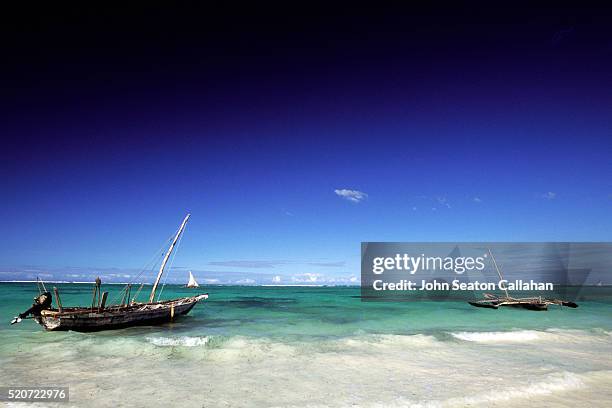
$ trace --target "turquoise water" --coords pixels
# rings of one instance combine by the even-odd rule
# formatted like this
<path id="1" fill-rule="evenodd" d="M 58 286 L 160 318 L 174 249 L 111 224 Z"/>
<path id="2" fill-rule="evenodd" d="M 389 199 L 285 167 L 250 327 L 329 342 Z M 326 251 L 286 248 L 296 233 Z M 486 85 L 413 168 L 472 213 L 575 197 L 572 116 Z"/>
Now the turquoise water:
<path id="1" fill-rule="evenodd" d="M 424 406 L 503 406 L 509 402 L 546 402 L 547 406 L 570 402 L 606 406 L 612 402 L 612 288 L 593 288 L 583 292 L 578 309 L 552 307 L 547 313 L 508 309 L 477 309 L 463 302 L 415 302 L 385 303 L 360 301 L 358 287 L 248 287 L 214 286 L 196 290 L 167 285 L 162 293 L 165 300 L 207 291 L 211 298 L 197 305 L 189 315 L 173 323 L 156 327 L 141 327 L 97 333 L 47 332 L 30 320 L 9 327 L 10 318 L 28 308 L 36 291 L 34 283 L 0 283 L 0 314 L 6 323 L 0 326 L 0 384 L 65 384 L 71 387 L 71 399 L 76 405 L 114 406 L 136 401 L 153 405 L 174 402 L 177 397 L 200 406 Z M 92 284 L 57 284 L 64 306 L 90 304 Z M 116 285 L 103 285 L 112 300 L 123 287 Z M 49 369 L 43 375 L 38 368 L 42 363 Z"/>

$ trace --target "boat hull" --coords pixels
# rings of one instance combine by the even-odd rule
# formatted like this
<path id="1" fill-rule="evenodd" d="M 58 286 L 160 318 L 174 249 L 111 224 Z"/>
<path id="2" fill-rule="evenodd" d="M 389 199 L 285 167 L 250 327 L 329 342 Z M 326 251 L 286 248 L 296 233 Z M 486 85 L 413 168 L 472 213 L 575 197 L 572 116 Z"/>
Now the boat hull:
<path id="1" fill-rule="evenodd" d="M 478 301 L 469 301 L 468 303 L 476 307 L 497 309 L 500 307 L 507 307 L 524 309 L 534 311 L 547 311 L 549 305 L 553 305 L 564 306 L 574 308 L 579 307 L 576 303 L 569 301 L 556 300 L 536 298 L 521 298 L 517 299 L 513 298 L 489 298 Z"/>
<path id="2" fill-rule="evenodd" d="M 520 302 L 519 303 L 511 304 L 504 304 L 503 306 L 509 307 L 518 308 L 534 311 L 547 311 L 549 306 L 545 303 Z"/>
<path id="3" fill-rule="evenodd" d="M 161 302 L 131 305 L 120 307 L 112 307 L 99 312 L 88 308 L 79 308 L 67 309 L 61 312 L 56 309 L 42 311 L 41 315 L 36 317 L 36 321 L 49 331 L 63 331 L 70 330 L 82 332 L 87 332 L 117 329 L 142 325 L 152 325 L 161 324 L 172 321 L 179 317 L 187 314 L 199 301 L 207 299 L 208 295 L 204 294 L 186 298 L 182 298 Z"/>
<path id="4" fill-rule="evenodd" d="M 489 308 L 496 309 L 500 306 L 496 303 L 488 302 L 479 302 L 469 301 L 468 303 L 472 305 L 473 306 L 483 308 Z"/>

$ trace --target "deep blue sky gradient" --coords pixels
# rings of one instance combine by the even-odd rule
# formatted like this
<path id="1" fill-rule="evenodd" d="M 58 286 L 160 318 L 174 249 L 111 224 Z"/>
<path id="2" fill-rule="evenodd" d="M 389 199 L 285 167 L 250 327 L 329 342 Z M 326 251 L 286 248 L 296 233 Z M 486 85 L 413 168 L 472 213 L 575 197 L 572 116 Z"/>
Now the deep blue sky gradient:
<path id="1" fill-rule="evenodd" d="M 193 214 L 175 264 L 231 282 L 249 276 L 264 284 L 278 274 L 284 283 L 311 279 L 344 282 L 359 274 L 360 241 L 604 241 L 612 239 L 612 35 L 610 10 L 595 9 L 421 10 L 405 8 L 337 10 L 278 15 L 263 10 L 234 12 L 201 8 L 196 10 L 75 10 L 69 15 L 47 9 L 37 16 L 20 15 L 4 28 L 3 47 L 8 62 L 3 68 L 3 139 L 1 227 L 5 239 L 0 250 L 0 266 L 6 278 L 24 277 L 43 270 L 59 280 L 75 267 L 86 281 L 91 271 L 132 271 L 143 266 L 189 211 Z M 369 195 L 356 204 L 335 195 L 334 189 L 356 189 Z"/>

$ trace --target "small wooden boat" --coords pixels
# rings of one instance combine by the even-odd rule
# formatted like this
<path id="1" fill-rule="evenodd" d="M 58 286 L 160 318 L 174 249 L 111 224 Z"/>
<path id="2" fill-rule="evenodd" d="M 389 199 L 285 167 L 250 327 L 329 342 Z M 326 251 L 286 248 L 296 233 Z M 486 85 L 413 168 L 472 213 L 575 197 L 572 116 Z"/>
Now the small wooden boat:
<path id="1" fill-rule="evenodd" d="M 47 330 L 71 330 L 84 332 L 116 329 L 140 325 L 150 325 L 168 322 L 188 313 L 198 302 L 208 298 L 208 294 L 201 294 L 193 296 L 161 301 L 155 301 L 155 295 L 165 268 L 190 216 L 188 213 L 172 241 L 169 249 L 165 254 L 147 302 L 138 302 L 137 297 L 142 285 L 135 296 L 131 297 L 131 284 L 126 285 L 122 292 L 122 298 L 120 303 L 116 305 L 106 306 L 107 292 L 101 292 L 101 281 L 98 277 L 95 283 L 91 307 L 63 307 L 56 287 L 54 290 L 56 308 L 52 307 L 53 297 L 42 282 L 36 282 L 39 286 L 39 295 L 34 299 L 34 303 L 31 308 L 13 319 L 12 324 L 18 323 L 22 320 L 30 316 Z"/>
<path id="2" fill-rule="evenodd" d="M 520 308 L 535 311 L 547 311 L 549 305 L 555 305 L 564 306 L 572 308 L 576 308 L 579 306 L 574 302 L 555 299 L 547 299 L 540 296 L 536 297 L 516 298 L 509 296 L 508 290 L 504 288 L 505 296 L 498 296 L 485 293 L 484 296 L 485 299 L 477 301 L 468 301 L 469 304 L 476 307 L 496 309 L 500 307 L 507 307 Z M 502 274 L 490 249 L 488 250 L 501 282 L 503 278 Z"/>
<path id="3" fill-rule="evenodd" d="M 521 298 L 505 297 L 497 297 L 495 298 L 489 298 L 478 301 L 473 301 L 467 302 L 471 305 L 477 307 L 497 309 L 500 307 L 508 307 L 521 308 L 536 311 L 547 311 L 549 305 L 555 305 L 564 306 L 572 308 L 578 308 L 577 304 L 573 302 L 553 299 L 547 299 L 540 297 Z"/>

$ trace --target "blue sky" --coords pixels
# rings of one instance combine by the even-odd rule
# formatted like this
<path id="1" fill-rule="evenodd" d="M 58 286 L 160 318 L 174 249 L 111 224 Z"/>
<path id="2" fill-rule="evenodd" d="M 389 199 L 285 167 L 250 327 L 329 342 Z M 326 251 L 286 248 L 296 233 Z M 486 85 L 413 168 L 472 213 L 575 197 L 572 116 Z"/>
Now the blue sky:
<path id="1" fill-rule="evenodd" d="M 145 152 L 142 157 L 129 151 L 123 157 L 102 156 L 63 162 L 59 167 L 53 159 L 28 170 L 28 175 L 12 188 L 13 199 L 2 202 L 7 240 L 2 249 L 2 261 L 16 271 L 30 264 L 61 277 L 66 267 L 81 267 L 85 279 L 90 271 L 114 268 L 129 270 L 142 267 L 178 225 L 186 212 L 193 213 L 175 264 L 222 281 L 264 280 L 279 275 L 282 282 L 349 279 L 358 276 L 360 241 L 597 241 L 610 239 L 610 163 L 604 131 L 584 137 L 578 146 L 572 142 L 580 133 L 580 126 L 569 120 L 543 120 L 520 139 L 500 139 L 504 124 L 490 126 L 485 130 L 479 122 L 455 134 L 451 125 L 437 141 L 426 135 L 434 132 L 423 125 L 407 123 L 389 128 L 383 123 L 360 129 L 347 119 L 347 136 L 334 140 L 321 135 L 326 130 L 305 128 L 267 130 L 256 142 L 243 141 L 240 145 L 208 150 L 205 142 L 199 151 L 188 152 L 173 145 L 172 139 L 157 152 Z M 283 132 L 315 134 L 306 141 L 282 143 Z M 538 141 L 542 127 L 556 136 Z"/>
<path id="2" fill-rule="evenodd" d="M 3 120 L 6 138 L 0 206 L 4 241 L 0 249 L 0 279 L 30 279 L 37 274 L 53 279 L 88 280 L 100 273 L 106 280 L 125 281 L 143 266 L 174 231 L 187 211 L 193 214 L 175 261 L 177 281 L 186 280 L 186 269 L 211 282 L 268 283 L 354 283 L 359 274 L 360 241 L 611 241 L 612 161 L 610 70 L 612 63 L 609 25 L 578 17 L 573 22 L 536 15 L 537 25 L 518 13 L 508 17 L 505 25 L 448 24 L 433 36 L 426 21 L 406 15 L 359 26 L 369 41 L 326 26 L 294 32 L 284 26 L 270 28 L 283 33 L 282 41 L 264 31 L 241 29 L 224 38 L 196 32 L 211 44 L 196 47 L 193 32 L 182 33 L 160 49 L 130 32 L 118 31 L 128 45 L 118 49 L 88 45 L 87 38 L 99 34 L 95 25 L 80 41 L 50 27 L 49 37 L 74 40 L 59 50 L 30 33 L 22 40 L 47 62 L 37 72 L 33 59 L 5 67 L 4 79 L 11 74 Z M 411 22 L 414 33 L 400 30 Z M 558 38 L 569 23 L 573 30 Z"/>

